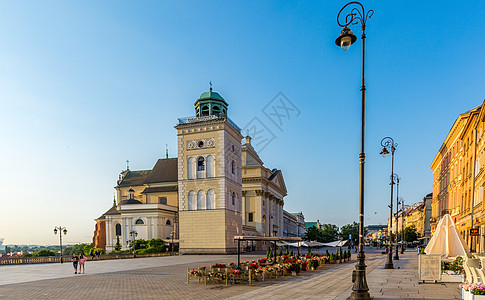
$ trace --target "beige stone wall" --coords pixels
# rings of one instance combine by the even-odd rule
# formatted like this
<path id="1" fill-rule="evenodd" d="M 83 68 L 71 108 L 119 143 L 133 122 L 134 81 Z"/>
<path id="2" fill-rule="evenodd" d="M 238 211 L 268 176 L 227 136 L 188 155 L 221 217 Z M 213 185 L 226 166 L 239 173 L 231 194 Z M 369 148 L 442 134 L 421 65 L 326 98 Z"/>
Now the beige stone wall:
<path id="1" fill-rule="evenodd" d="M 200 253 L 232 253 L 237 250 L 237 244 L 233 242 L 234 236 L 242 234 L 241 215 L 235 212 L 231 212 L 226 210 L 207 210 L 205 211 L 184 211 L 179 213 L 179 219 L 182 226 L 180 228 L 180 249 L 181 253 L 189 254 Z"/>
<path id="2" fill-rule="evenodd" d="M 146 195 L 147 201 L 147 203 L 159 203 L 159 197 L 163 197 L 167 198 L 167 205 L 177 207 L 178 205 L 178 193 L 177 191 L 173 191 L 171 192 L 166 192 L 150 193 Z"/>

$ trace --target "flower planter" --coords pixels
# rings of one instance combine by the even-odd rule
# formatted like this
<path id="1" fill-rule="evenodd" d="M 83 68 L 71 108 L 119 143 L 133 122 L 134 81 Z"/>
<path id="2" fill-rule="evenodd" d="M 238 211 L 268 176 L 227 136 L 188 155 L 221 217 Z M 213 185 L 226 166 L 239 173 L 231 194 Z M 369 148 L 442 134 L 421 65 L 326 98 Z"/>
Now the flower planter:
<path id="1" fill-rule="evenodd" d="M 452 283 L 454 282 L 459 283 L 464 282 L 464 278 L 463 274 L 458 274 L 454 275 L 446 273 L 442 273 L 441 276 L 441 282 L 447 282 Z"/>
<path id="2" fill-rule="evenodd" d="M 474 295 L 470 293 L 470 297 L 472 297 L 467 299 L 471 300 L 485 300 L 485 295 Z"/>
<path id="3" fill-rule="evenodd" d="M 472 298 L 472 296 L 470 292 L 465 290 L 462 287 L 462 299 L 465 300 L 471 300 Z"/>

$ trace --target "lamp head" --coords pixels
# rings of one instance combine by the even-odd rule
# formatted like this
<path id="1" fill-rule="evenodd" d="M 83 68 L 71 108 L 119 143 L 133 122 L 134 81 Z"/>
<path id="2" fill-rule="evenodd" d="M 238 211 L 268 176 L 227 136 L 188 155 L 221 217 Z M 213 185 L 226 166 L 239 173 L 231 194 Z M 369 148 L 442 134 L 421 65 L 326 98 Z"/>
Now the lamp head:
<path id="1" fill-rule="evenodd" d="M 57 234 L 57 228 L 54 229 L 54 234 Z"/>
<path id="2" fill-rule="evenodd" d="M 386 157 L 387 154 L 389 154 L 389 152 L 386 147 L 383 147 L 382 151 L 379 153 L 384 157 Z"/>
<path id="3" fill-rule="evenodd" d="M 67 233 L 67 229 L 64 229 L 63 232 L 65 236 Z"/>
<path id="4" fill-rule="evenodd" d="M 335 42 L 337 46 L 339 46 L 345 51 L 347 51 L 352 44 L 357 40 L 357 38 L 348 27 L 344 27 Z"/>

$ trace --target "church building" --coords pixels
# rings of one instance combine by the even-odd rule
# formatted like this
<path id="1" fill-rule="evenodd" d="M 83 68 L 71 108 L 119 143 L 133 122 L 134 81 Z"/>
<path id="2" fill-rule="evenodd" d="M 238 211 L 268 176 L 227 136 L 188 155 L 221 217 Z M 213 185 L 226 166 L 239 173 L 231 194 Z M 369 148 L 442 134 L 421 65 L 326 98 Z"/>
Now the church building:
<path id="1" fill-rule="evenodd" d="M 131 240 L 161 238 L 168 242 L 173 238 L 178 241 L 181 254 L 199 254 L 203 253 L 220 254 L 233 253 L 237 251 L 237 245 L 234 241 L 234 236 L 284 236 L 284 197 L 288 194 L 281 170 L 266 168 L 251 143 L 251 137 L 247 136 L 244 141 L 239 127 L 228 116 L 228 103 L 216 92 L 211 90 L 204 93 L 195 101 L 195 117 L 181 118 L 176 126 L 178 141 L 178 152 L 176 158 L 163 158 L 158 160 L 152 169 L 132 171 L 128 167 L 120 174 L 116 187 L 116 197 L 112 207 L 96 220 L 96 226 L 93 242 L 95 247 L 103 247 L 109 252 L 114 249 L 119 238 L 123 250 L 127 248 Z M 259 243 L 254 247 L 265 250 L 266 245 Z"/>

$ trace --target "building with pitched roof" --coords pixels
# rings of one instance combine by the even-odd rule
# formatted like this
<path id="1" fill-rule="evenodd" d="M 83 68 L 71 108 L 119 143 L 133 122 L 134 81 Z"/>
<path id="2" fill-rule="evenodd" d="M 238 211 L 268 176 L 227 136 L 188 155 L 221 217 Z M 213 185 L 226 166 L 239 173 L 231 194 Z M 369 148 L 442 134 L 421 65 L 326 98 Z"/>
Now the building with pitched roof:
<path id="1" fill-rule="evenodd" d="M 151 170 L 131 171 L 128 166 L 120 175 L 116 187 L 116 199 L 114 205 L 96 220 L 96 227 L 93 242 L 95 247 L 105 247 L 108 252 L 114 250 L 118 238 L 124 250 L 135 237 L 146 239 L 159 238 L 170 241 L 172 233 L 179 242 L 180 252 L 185 254 L 208 253 L 232 253 L 238 250 L 233 238 L 238 235 L 261 236 L 283 236 L 285 231 L 283 204 L 287 191 L 281 169 L 267 169 L 251 144 L 251 139 L 248 135 L 242 145 L 241 129 L 227 115 L 227 102 L 211 88 L 209 92 L 203 93 L 195 103 L 196 117 L 180 118 L 176 128 L 178 136 L 178 158 L 159 159 Z M 264 249 L 268 246 L 260 243 L 255 248 Z M 304 223 L 304 218 L 302 213 L 297 219 Z"/>

